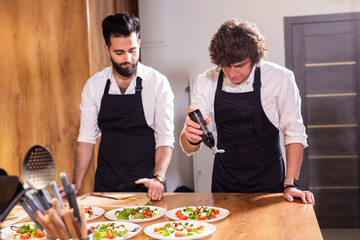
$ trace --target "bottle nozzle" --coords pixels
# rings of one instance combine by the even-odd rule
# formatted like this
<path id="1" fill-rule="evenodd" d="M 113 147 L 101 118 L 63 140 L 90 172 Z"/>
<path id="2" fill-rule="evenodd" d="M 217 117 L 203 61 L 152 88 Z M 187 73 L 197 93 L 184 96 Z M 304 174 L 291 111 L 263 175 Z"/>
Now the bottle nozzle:
<path id="1" fill-rule="evenodd" d="M 219 153 L 223 153 L 226 151 L 222 149 L 219 149 L 215 146 L 211 148 L 211 152 L 214 154 Z"/>

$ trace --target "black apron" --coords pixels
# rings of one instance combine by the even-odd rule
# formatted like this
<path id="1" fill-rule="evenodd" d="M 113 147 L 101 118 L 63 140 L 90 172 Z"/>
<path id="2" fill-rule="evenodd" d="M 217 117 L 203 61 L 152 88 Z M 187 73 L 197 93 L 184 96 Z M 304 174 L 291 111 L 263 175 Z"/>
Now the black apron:
<path id="1" fill-rule="evenodd" d="M 260 68 L 256 68 L 254 80 L 254 91 L 243 93 L 230 93 L 222 91 L 223 81 L 223 71 L 220 72 L 216 91 L 214 106 L 215 119 L 218 136 L 218 149 L 225 149 L 225 153 L 216 154 L 214 162 L 212 181 L 212 192 L 279 192 L 283 191 L 283 183 L 285 176 L 284 164 L 280 146 L 279 131 L 269 120 L 264 112 L 261 103 L 260 91 L 261 85 Z"/>
<path id="2" fill-rule="evenodd" d="M 98 164 L 95 176 L 94 192 L 146 192 L 147 188 L 142 184 L 135 184 L 135 181 L 140 178 L 153 178 L 155 159 L 155 145 L 154 130 L 147 125 L 144 113 L 141 94 L 142 88 L 142 79 L 137 76 L 135 94 L 127 95 L 112 95 L 108 94 L 110 86 L 110 80 L 107 81 L 101 103 L 101 106 L 98 117 L 98 125 L 102 132 L 98 156 Z"/>

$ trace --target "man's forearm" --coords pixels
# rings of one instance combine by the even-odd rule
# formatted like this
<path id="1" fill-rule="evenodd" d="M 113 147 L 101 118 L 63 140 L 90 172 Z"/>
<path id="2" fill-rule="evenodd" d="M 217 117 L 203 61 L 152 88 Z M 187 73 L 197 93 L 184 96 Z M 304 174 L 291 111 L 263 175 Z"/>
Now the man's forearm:
<path id="1" fill-rule="evenodd" d="M 156 175 L 161 174 L 165 176 L 167 170 L 171 160 L 173 150 L 171 147 L 165 146 L 161 146 L 157 148 L 155 152 L 155 162 L 154 175 Z"/>
<path id="2" fill-rule="evenodd" d="M 75 164 L 74 177 L 73 182 L 77 191 L 80 189 L 83 180 L 88 170 L 92 157 L 93 157 L 94 149 L 95 144 L 83 142 L 79 142 L 77 143 L 76 156 Z"/>
<path id="3" fill-rule="evenodd" d="M 294 178 L 298 179 L 300 171 L 302 161 L 303 157 L 303 150 L 304 148 L 302 144 L 298 143 L 292 143 L 285 146 L 286 154 L 287 169 L 286 172 L 286 178 Z"/>

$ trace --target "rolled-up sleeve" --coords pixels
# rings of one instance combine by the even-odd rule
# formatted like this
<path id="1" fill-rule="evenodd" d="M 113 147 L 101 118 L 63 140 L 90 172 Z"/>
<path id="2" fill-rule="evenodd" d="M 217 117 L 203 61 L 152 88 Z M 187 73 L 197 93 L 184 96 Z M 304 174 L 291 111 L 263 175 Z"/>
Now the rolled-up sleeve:
<path id="1" fill-rule="evenodd" d="M 156 148 L 160 146 L 168 146 L 174 148 L 174 97 L 171 87 L 168 81 L 165 76 L 161 76 L 156 83 L 155 89 L 155 93 L 156 99 L 155 97 L 154 120 L 154 128 L 155 134 Z"/>
<path id="2" fill-rule="evenodd" d="M 91 82 L 88 81 L 85 85 L 82 94 L 82 101 L 80 105 L 81 115 L 79 134 L 77 142 L 86 142 L 96 144 L 96 140 L 101 134 L 98 125 L 97 116 L 98 118 L 98 109 L 96 103 L 96 101 L 93 96 L 95 95 L 91 93 L 91 85 L 90 87 Z"/>
<path id="3" fill-rule="evenodd" d="M 279 127 L 284 135 L 284 143 L 285 145 L 293 143 L 301 143 L 304 147 L 308 147 L 307 140 L 307 136 L 305 127 L 303 123 L 303 119 L 301 115 L 301 100 L 298 88 L 296 84 L 294 74 L 289 71 L 284 77 L 286 78 L 281 89 L 281 93 L 279 96 L 278 104 L 279 108 Z"/>

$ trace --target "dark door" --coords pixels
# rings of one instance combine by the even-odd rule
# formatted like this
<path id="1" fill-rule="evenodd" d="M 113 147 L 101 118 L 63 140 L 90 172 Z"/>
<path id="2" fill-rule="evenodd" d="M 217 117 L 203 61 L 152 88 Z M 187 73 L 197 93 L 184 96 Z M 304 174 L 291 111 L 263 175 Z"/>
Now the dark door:
<path id="1" fill-rule="evenodd" d="M 284 18 L 285 28 L 286 60 L 286 66 L 294 71 L 302 100 L 302 112 L 307 130 L 309 147 L 305 151 L 300 180 L 303 189 L 309 189 L 315 194 L 316 202 L 315 211 L 321 228 L 339 228 L 360 227 L 359 213 L 360 209 L 359 196 L 359 139 L 360 133 L 359 129 L 360 111 L 359 97 L 360 79 L 359 65 L 360 25 L 360 13 L 350 13 L 348 14 L 338 14 L 296 17 L 288 17 Z"/>

